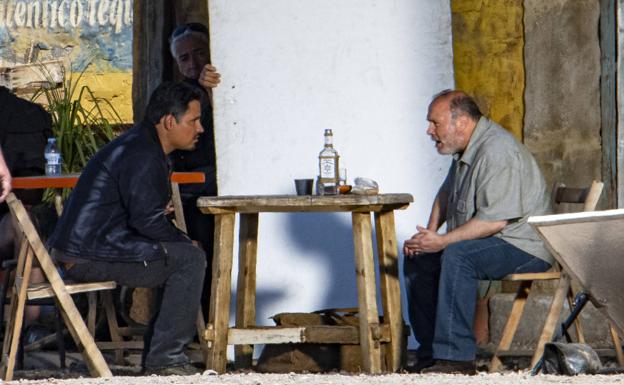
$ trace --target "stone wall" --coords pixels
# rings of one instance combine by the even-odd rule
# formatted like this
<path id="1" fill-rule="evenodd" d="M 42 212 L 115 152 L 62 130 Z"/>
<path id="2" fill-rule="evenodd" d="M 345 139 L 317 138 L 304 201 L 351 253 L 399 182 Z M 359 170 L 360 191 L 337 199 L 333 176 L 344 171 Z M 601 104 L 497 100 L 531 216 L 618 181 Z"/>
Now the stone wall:
<path id="1" fill-rule="evenodd" d="M 592 179 L 601 179 L 601 169 L 600 62 L 598 27 L 600 9 L 598 0 L 525 0 L 525 63 L 526 77 L 524 141 L 539 162 L 548 182 L 561 181 L 570 186 L 590 185 Z"/>

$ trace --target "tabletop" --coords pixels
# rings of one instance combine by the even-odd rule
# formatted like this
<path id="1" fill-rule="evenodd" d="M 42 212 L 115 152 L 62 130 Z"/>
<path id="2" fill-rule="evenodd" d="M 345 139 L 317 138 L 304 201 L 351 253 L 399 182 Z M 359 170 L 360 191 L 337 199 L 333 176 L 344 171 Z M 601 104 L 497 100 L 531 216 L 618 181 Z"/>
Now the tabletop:
<path id="1" fill-rule="evenodd" d="M 17 177 L 12 177 L 12 189 L 30 189 L 53 188 L 73 188 L 76 184 L 80 176 L 77 172 L 73 174 L 65 174 L 58 176 L 49 176 L 43 175 L 39 176 Z M 171 176 L 171 181 L 179 184 L 202 183 L 205 181 L 205 174 L 200 172 L 174 172 Z"/>
<path id="2" fill-rule="evenodd" d="M 299 196 L 293 195 L 269 195 L 200 197 L 196 203 L 202 212 L 215 214 L 234 213 L 285 212 L 332 212 L 385 211 L 405 208 L 414 200 L 411 194 L 388 194 L 366 195 L 346 194 L 344 195 L 326 195 L 322 196 L 314 195 Z"/>

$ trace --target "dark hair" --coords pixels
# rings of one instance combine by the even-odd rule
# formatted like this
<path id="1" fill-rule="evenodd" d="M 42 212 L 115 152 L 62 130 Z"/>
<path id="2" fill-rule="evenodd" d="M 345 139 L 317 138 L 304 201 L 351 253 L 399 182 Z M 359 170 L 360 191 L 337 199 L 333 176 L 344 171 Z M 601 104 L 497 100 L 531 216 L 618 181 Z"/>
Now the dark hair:
<path id="1" fill-rule="evenodd" d="M 188 23 L 177 26 L 173 31 L 171 35 L 170 40 L 171 41 L 184 34 L 188 32 L 195 32 L 205 34 L 207 37 L 209 33 L 207 28 L 203 23 L 191 22 L 193 23 Z"/>
<path id="2" fill-rule="evenodd" d="M 462 91 L 446 89 L 433 96 L 431 104 L 442 98 L 450 98 L 449 105 L 453 119 L 460 115 L 468 115 L 473 121 L 478 121 L 483 115 L 474 99 Z"/>
<path id="3" fill-rule="evenodd" d="M 154 125 L 158 123 L 163 116 L 169 115 L 173 115 L 177 121 L 186 113 L 189 103 L 194 100 L 201 101 L 201 92 L 190 85 L 184 83 L 168 82 L 164 82 L 157 87 L 151 95 L 145 113 L 145 120 Z"/>

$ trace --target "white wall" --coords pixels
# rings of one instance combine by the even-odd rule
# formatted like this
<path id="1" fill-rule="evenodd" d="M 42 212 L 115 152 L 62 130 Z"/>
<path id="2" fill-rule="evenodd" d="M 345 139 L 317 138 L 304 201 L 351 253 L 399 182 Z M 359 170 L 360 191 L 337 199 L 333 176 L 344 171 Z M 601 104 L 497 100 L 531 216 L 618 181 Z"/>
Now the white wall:
<path id="1" fill-rule="evenodd" d="M 412 193 L 416 201 L 406 210 L 395 213 L 399 244 L 414 232 L 416 224 L 425 224 L 433 198 L 451 160 L 438 155 L 426 133 L 426 111 L 431 95 L 453 85 L 450 9 L 447 1 L 415 0 L 276 0 L 255 1 L 209 0 L 212 60 L 222 74 L 222 82 L 214 94 L 219 189 L 221 195 L 294 194 L 293 178 L 314 177 L 318 174 L 318 154 L 323 145 L 323 129 L 333 128 L 335 146 L 350 177 L 365 176 L 377 180 L 383 193 Z M 258 261 L 258 298 L 257 321 L 261 324 L 273 324 L 267 317 L 285 311 L 310 311 L 327 307 L 355 306 L 357 297 L 353 263 L 353 249 L 349 214 L 265 214 L 260 217 Z"/>

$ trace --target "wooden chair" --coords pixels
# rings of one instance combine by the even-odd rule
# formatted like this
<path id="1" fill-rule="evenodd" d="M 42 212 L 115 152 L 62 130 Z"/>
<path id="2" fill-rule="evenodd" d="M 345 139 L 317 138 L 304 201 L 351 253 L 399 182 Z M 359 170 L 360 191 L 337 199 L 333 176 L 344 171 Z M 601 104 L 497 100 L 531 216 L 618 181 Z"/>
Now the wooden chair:
<path id="1" fill-rule="evenodd" d="M 564 301 L 567 297 L 569 304 L 572 304 L 573 295 L 569 276 L 561 270 L 559 264 L 555 262 L 552 269 L 546 272 L 540 273 L 510 274 L 502 280 L 520 283 L 515 296 L 510 314 L 502 333 L 501 339 L 490 363 L 490 371 L 498 371 L 502 369 L 501 355 L 509 350 L 523 313 L 524 308 L 533 283 L 539 281 L 557 281 L 556 289 L 553 295 L 553 300 L 532 358 L 531 367 L 534 367 L 541 357 L 543 353 L 545 343 L 551 340 L 558 324 L 558 320 L 562 311 Z M 553 189 L 553 207 L 556 211 L 563 204 L 573 204 L 582 205 L 582 211 L 594 211 L 600 197 L 604 183 L 595 181 L 587 188 L 568 188 L 561 184 L 557 184 Z M 624 365 L 624 356 L 619 338 L 614 327 L 610 323 L 611 333 L 620 365 Z M 575 325 L 578 342 L 584 342 L 584 338 L 578 318 Z"/>
<path id="2" fill-rule="evenodd" d="M 101 353 L 96 346 L 92 336 L 71 298 L 71 294 L 113 289 L 117 286 L 113 281 L 72 284 L 65 284 L 52 261 L 24 207 L 14 194 L 10 193 L 6 199 L 16 228 L 24 235 L 21 243 L 15 275 L 10 287 L 12 292 L 9 310 L 9 319 L 5 332 L 3 348 L 1 369 L 4 380 L 8 381 L 12 380 L 16 357 L 23 323 L 24 309 L 27 299 L 48 298 L 53 298 L 59 308 L 66 325 L 75 342 L 81 349 L 91 375 L 102 377 L 108 377 L 113 376 Z M 29 280 L 35 257 L 49 283 L 30 285 Z M 88 316 L 90 321 L 95 319 L 95 313 Z"/>

